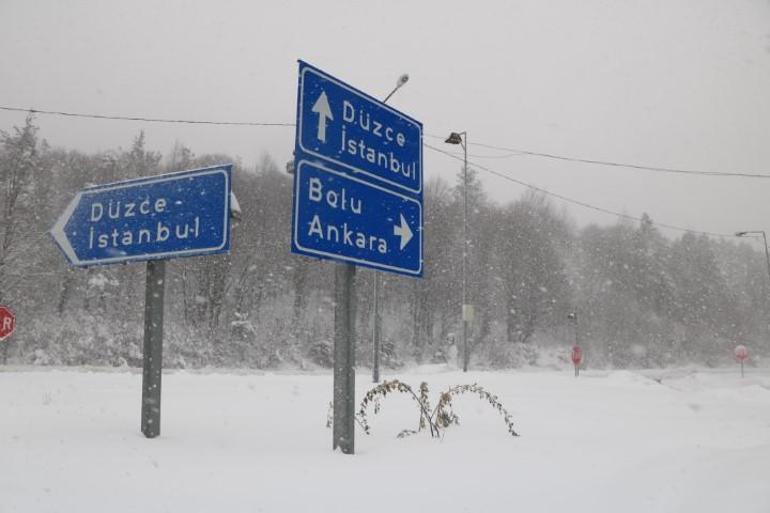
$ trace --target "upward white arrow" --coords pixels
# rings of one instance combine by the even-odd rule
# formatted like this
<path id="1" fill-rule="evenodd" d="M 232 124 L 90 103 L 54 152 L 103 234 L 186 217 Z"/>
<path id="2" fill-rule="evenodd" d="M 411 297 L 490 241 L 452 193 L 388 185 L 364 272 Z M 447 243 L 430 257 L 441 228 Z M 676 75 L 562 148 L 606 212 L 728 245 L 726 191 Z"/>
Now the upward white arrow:
<path id="1" fill-rule="evenodd" d="M 334 120 L 328 98 L 324 90 L 312 107 L 312 112 L 317 113 L 319 117 L 318 120 L 318 126 L 317 137 L 321 142 L 326 142 L 326 126 L 327 120 Z"/>
<path id="2" fill-rule="evenodd" d="M 403 250 L 404 248 L 413 237 L 413 233 L 403 215 L 404 214 L 400 214 L 400 225 L 394 225 L 394 235 L 401 237 L 400 244 L 400 250 Z"/>

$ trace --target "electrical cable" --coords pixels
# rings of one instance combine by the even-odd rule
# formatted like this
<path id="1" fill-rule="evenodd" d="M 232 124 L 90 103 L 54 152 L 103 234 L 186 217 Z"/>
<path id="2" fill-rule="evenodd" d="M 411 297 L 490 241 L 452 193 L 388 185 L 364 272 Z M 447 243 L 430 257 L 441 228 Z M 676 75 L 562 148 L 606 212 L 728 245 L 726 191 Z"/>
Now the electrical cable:
<path id="1" fill-rule="evenodd" d="M 475 158 L 506 158 L 514 156 L 531 156 L 573 162 L 660 172 L 725 177 L 760 178 L 770 178 L 770 175 L 741 172 L 729 173 L 649 166 L 592 159 L 587 159 L 493 145 L 482 143 L 473 143 L 472 145 L 495 150 L 509 152 L 508 155 L 494 156 L 470 155 Z M 0 106 L 0 110 L 80 118 L 164 123 L 231 126 L 296 127 L 295 123 L 239 122 L 174 119 L 131 116 L 115 116 L 35 109 L 4 106 Z M 640 222 L 641 218 L 617 212 L 550 191 L 514 178 L 476 163 L 472 163 L 474 167 L 530 189 L 575 205 L 620 218 Z M 735 235 L 689 229 L 669 224 L 656 222 L 656 226 L 676 231 L 694 233 L 717 237 L 734 237 Z M 426 147 L 460 161 L 464 159 L 455 154 L 424 143 Z M 438 139 L 444 138 L 433 134 L 424 134 L 430 137 Z"/>
<path id="2" fill-rule="evenodd" d="M 246 122 L 218 121 L 194 120 L 155 118 L 128 116 L 117 116 L 56 111 L 44 110 L 29 108 L 28 109 L 15 107 L 0 106 L 0 110 L 19 112 L 27 112 L 31 114 L 41 114 L 80 118 L 111 120 L 151 122 L 156 123 L 191 124 L 202 125 L 233 126 L 242 126 L 283 127 L 293 127 L 297 125 L 293 123 Z"/>
<path id="3" fill-rule="evenodd" d="M 543 152 L 539 152 L 475 142 L 470 144 L 484 148 L 509 152 L 505 155 L 495 156 L 472 155 L 476 158 L 502 159 L 517 156 L 529 156 L 571 162 L 656 172 L 719 177 L 760 178 L 765 179 L 770 178 L 770 174 L 747 172 L 722 172 L 652 166 L 595 159 L 590 159 Z M 165 123 L 226 126 L 277 127 L 295 127 L 296 123 L 247 122 L 196 120 L 113 115 L 107 115 L 69 112 L 5 106 L 0 106 L 0 110 L 15 112 L 22 112 L 78 118 Z M 424 134 L 437 139 L 444 138 L 433 134 Z"/>
<path id="4" fill-rule="evenodd" d="M 530 189 L 558 199 L 578 206 L 621 218 L 638 222 L 642 221 L 642 218 L 622 213 L 587 203 L 583 201 L 559 194 L 514 178 L 508 175 L 491 169 L 469 161 L 474 167 L 481 170 Z M 735 234 L 727 234 L 697 230 L 685 228 L 664 223 L 653 222 L 654 225 L 659 227 L 682 232 L 686 232 L 722 238 L 731 237 L 735 237 Z M 427 143 L 423 143 L 426 147 L 434 151 L 441 153 L 459 161 L 463 161 L 463 158 L 452 153 L 433 146 Z"/>
<path id="5" fill-rule="evenodd" d="M 765 179 L 770 178 L 770 174 L 766 174 L 750 172 L 724 172 L 687 169 L 652 166 L 637 164 L 567 156 L 564 155 L 526 150 L 488 144 L 484 143 L 473 142 L 468 145 L 509 152 L 509 155 L 494 158 L 505 158 L 508 156 L 529 156 L 578 163 L 630 169 L 663 173 L 669 173 L 718 177 L 758 178 Z M 432 134 L 424 134 L 430 137 L 442 140 L 445 138 Z"/>

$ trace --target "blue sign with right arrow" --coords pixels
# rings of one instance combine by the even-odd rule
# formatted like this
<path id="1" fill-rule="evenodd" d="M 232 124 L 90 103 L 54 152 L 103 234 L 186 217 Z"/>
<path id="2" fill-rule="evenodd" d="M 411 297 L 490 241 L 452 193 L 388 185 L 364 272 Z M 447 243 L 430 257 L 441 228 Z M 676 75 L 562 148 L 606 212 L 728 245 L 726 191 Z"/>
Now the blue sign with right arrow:
<path id="1" fill-rule="evenodd" d="M 296 168 L 295 196 L 301 198 L 302 202 L 295 202 L 293 246 L 304 253 L 331 258 L 341 258 L 350 262 L 402 273 L 416 275 L 421 271 L 422 249 L 416 227 L 422 226 L 422 205 L 417 200 L 332 170 L 320 164 L 301 161 Z"/>
<path id="2" fill-rule="evenodd" d="M 422 206 L 422 127 L 421 123 L 306 63 L 300 61 L 299 75 L 292 247 L 292 252 L 324 258 L 329 258 L 421 278 L 423 272 L 422 243 L 423 223 Z"/>

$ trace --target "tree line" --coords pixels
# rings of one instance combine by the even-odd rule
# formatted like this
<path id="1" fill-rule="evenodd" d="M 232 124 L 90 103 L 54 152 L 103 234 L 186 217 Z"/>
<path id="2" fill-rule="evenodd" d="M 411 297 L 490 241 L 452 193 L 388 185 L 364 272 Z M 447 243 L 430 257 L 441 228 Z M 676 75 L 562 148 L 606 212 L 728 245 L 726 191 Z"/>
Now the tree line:
<path id="1" fill-rule="evenodd" d="M 31 115 L 23 125 L 0 133 L 0 301 L 17 313 L 17 333 L 0 348 L 3 363 L 87 365 L 141 365 L 145 266 L 134 264 L 77 269 L 70 267 L 47 233 L 74 194 L 85 186 L 234 162 L 233 188 L 242 209 L 242 220 L 233 228 L 232 254 L 171 260 L 167 268 L 165 349 L 167 366 L 186 367 L 218 366 L 264 368 L 330 367 L 333 332 L 333 263 L 290 254 L 292 176 L 266 154 L 256 166 L 246 166 L 224 154 L 197 155 L 180 143 L 165 157 L 146 148 L 144 133 L 139 133 L 128 148 L 92 153 L 52 147 L 42 139 Z M 506 205 L 489 201 L 474 169 L 468 170 L 468 297 L 476 312 L 470 331 L 472 366 L 505 368 L 535 363 L 542 349 L 560 351 L 577 340 L 584 348 L 588 365 L 597 367 L 662 366 L 691 362 L 710 365 L 727 364 L 735 343 L 745 343 L 757 353 L 768 353 L 770 302 L 764 255 L 748 244 L 687 233 L 672 238 L 661 233 L 646 213 L 638 223 L 622 220 L 613 225 L 580 227 L 542 195 L 530 191 Z M 424 185 L 424 279 L 383 274 L 380 301 L 385 366 L 446 361 L 461 332 L 462 241 L 464 183 L 461 170 L 444 170 L 453 179 L 433 178 Z M 374 271 L 361 268 L 356 272 L 357 360 L 362 366 L 371 363 L 372 283 Z"/>

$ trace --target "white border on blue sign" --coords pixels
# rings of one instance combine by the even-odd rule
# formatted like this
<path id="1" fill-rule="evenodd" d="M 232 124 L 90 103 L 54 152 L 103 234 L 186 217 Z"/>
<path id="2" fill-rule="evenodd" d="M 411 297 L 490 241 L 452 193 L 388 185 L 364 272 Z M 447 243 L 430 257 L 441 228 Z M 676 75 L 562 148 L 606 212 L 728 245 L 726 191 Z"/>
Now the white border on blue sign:
<path id="1" fill-rule="evenodd" d="M 385 104 L 302 61 L 298 61 L 303 65 L 300 75 L 300 91 L 298 105 L 299 111 L 297 133 L 297 144 L 302 152 L 322 159 L 352 170 L 356 173 L 360 173 L 412 193 L 421 194 L 423 185 L 423 133 L 421 123 Z M 303 123 L 304 115 L 303 105 L 304 91 L 304 74 L 309 71 L 326 80 L 332 82 L 369 102 L 377 104 L 377 106 L 386 110 L 416 126 L 420 135 L 419 148 L 419 158 L 420 174 L 417 190 L 390 180 L 377 174 L 371 173 L 361 168 L 349 165 L 328 156 L 306 148 L 302 144 Z"/>
<path id="2" fill-rule="evenodd" d="M 302 160 L 298 164 L 296 170 L 295 184 L 294 227 L 293 240 L 295 247 L 309 255 L 318 255 L 337 260 L 352 262 L 374 268 L 387 270 L 412 275 L 421 276 L 423 267 L 423 259 L 422 255 L 423 247 L 423 225 L 422 204 L 417 200 L 411 197 L 331 169 L 318 162 L 313 162 Z M 312 166 L 345 179 L 351 180 L 372 188 L 379 190 L 417 204 L 419 215 L 419 226 L 417 230 L 420 238 L 416 241 L 419 245 L 419 266 L 416 270 L 403 267 L 393 266 L 358 258 L 351 257 L 320 250 L 307 248 L 301 245 L 298 240 L 299 216 L 299 200 L 300 174 L 303 165 Z"/>
<path id="3" fill-rule="evenodd" d="M 94 186 L 78 192 L 49 232 L 55 241 L 72 265 L 81 266 L 101 265 L 118 262 L 141 261 L 188 256 L 219 251 L 227 245 L 229 238 L 228 230 L 230 203 L 230 178 L 227 169 L 233 165 L 229 164 L 210 168 L 170 173 L 153 177 L 146 177 L 108 184 Z M 82 196 L 141 185 L 163 182 L 167 182 L 215 174 L 223 174 L 225 181 L 225 194 L 223 224 L 223 241 L 215 246 L 179 251 L 172 251 L 160 253 L 147 253 L 139 255 L 114 257 L 90 260 L 80 260 L 75 253 L 64 230 L 67 222 L 78 205 Z"/>

